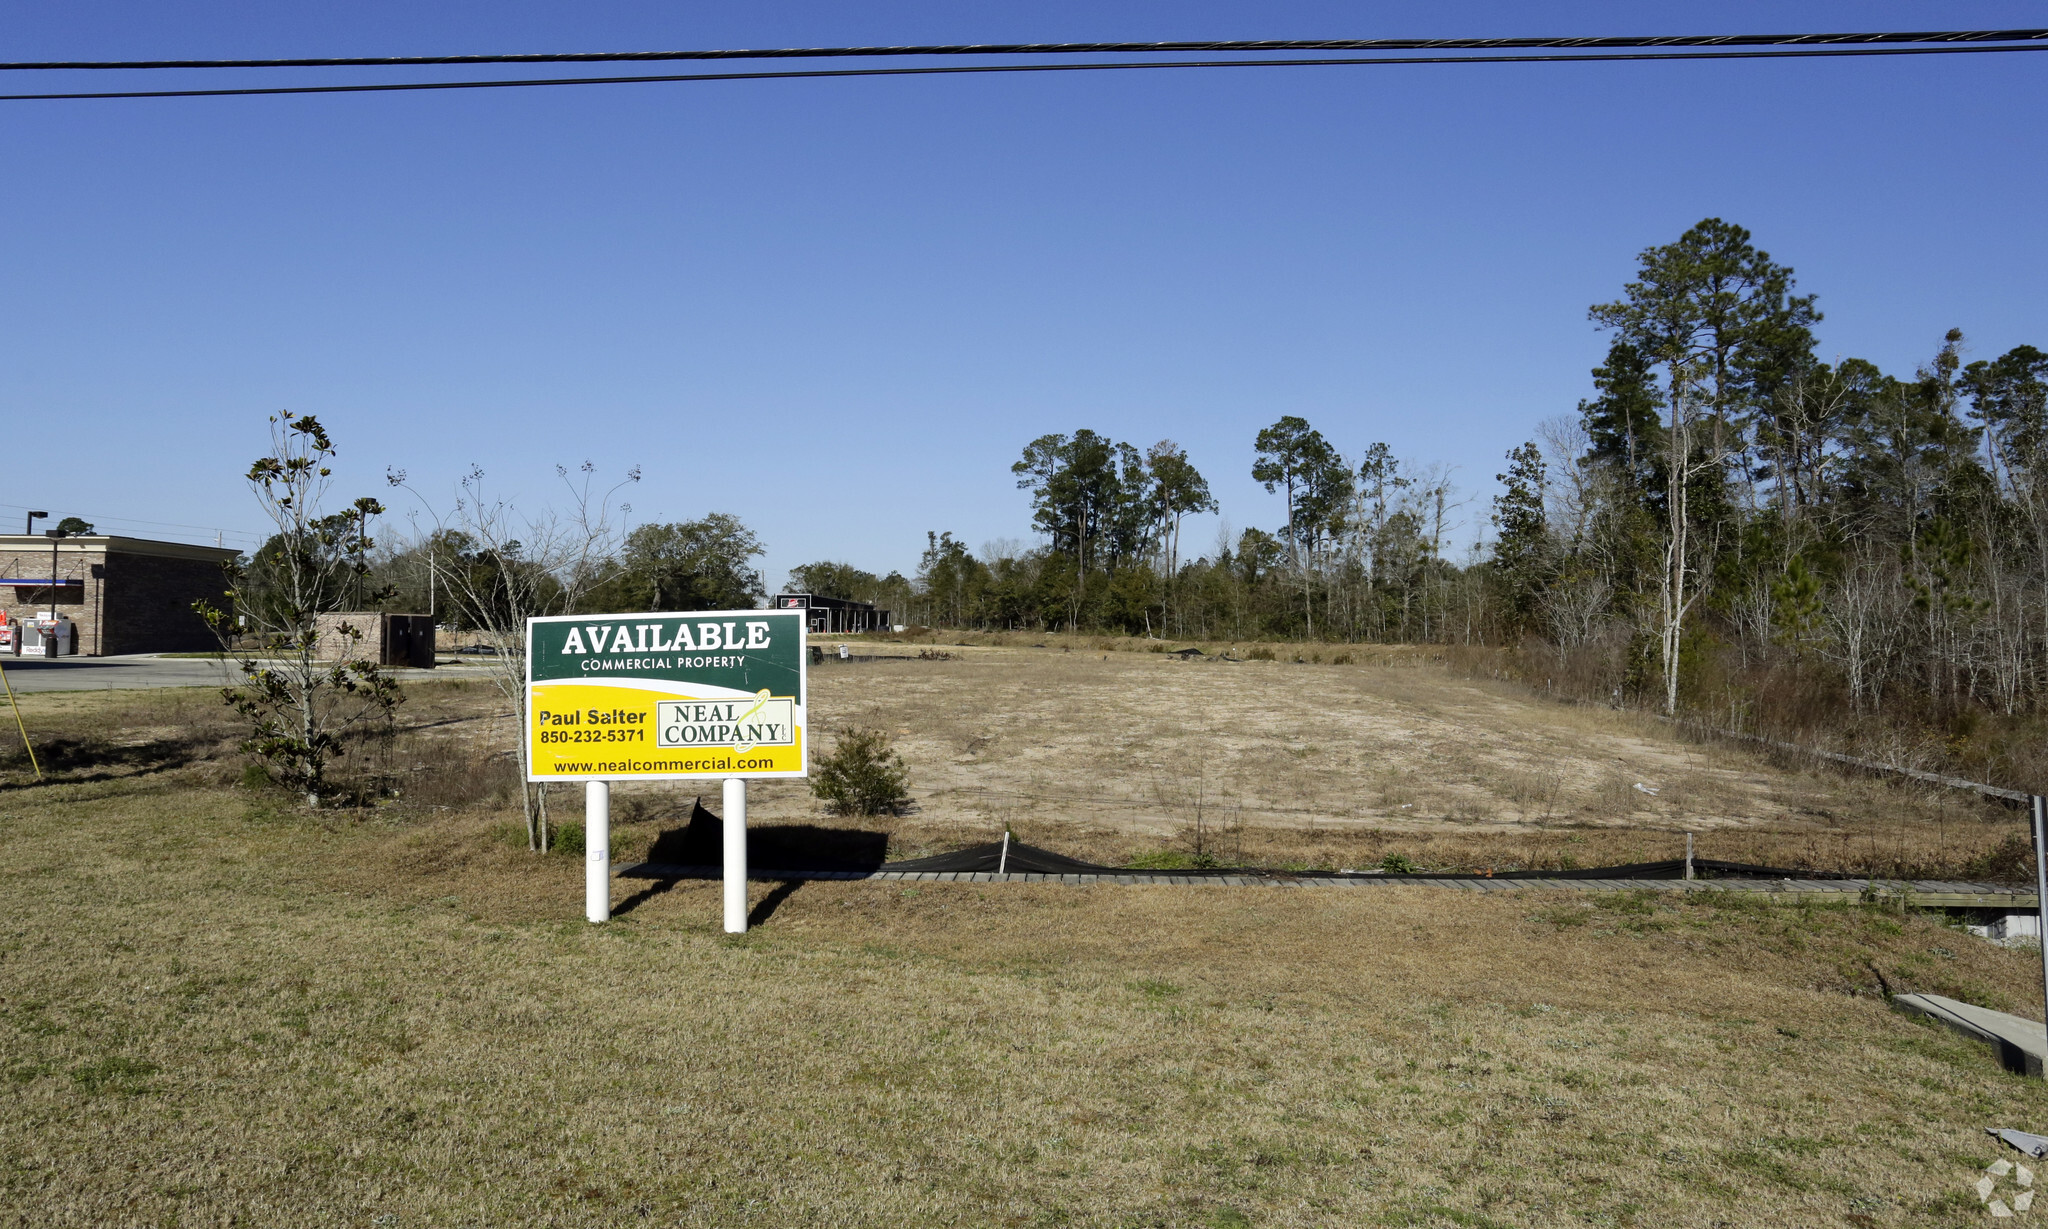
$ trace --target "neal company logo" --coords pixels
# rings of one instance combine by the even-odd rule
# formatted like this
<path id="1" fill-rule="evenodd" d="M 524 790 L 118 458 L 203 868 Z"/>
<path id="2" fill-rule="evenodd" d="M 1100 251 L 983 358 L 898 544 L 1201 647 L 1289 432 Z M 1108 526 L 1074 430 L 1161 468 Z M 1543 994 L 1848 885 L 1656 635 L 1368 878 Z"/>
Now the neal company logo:
<path id="1" fill-rule="evenodd" d="M 656 745 L 667 749 L 703 746 L 730 746 L 741 752 L 760 746 L 787 746 L 795 744 L 794 703 L 792 699 L 773 699 L 763 690 L 756 699 L 663 701 L 656 704 Z"/>

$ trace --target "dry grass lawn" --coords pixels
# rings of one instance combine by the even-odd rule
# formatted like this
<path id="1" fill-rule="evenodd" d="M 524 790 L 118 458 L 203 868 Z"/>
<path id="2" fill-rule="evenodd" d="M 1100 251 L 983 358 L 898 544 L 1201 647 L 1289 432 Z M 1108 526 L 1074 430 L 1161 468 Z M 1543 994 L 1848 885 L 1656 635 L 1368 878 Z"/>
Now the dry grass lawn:
<path id="1" fill-rule="evenodd" d="M 47 1225 L 1964 1225 L 1984 1216 L 1968 1188 L 1995 1153 L 1984 1126 L 2048 1126 L 2048 1086 L 2005 1075 L 1984 1048 L 1888 1010 L 1881 990 L 1927 989 L 2025 1013 L 2038 1009 L 2038 957 L 1991 946 L 1931 919 L 1859 907 L 1767 907 L 1732 898 L 1432 891 L 828 883 L 754 889 L 761 925 L 740 940 L 718 934 L 715 884 L 621 885 L 613 924 L 580 922 L 581 859 L 517 848 L 481 740 L 478 689 L 422 688 L 381 771 L 408 783 L 397 802 L 365 812 L 316 814 L 244 785 L 205 694 L 34 696 L 27 710 L 55 738 L 56 784 L 30 785 L 17 756 L 0 775 L 0 1224 Z M 1712 840 L 1866 840 L 1853 814 L 1931 847 L 1944 826 L 1984 844 L 2006 820 L 1865 783 L 1800 776 L 1602 713 L 1531 704 L 1507 689 L 1411 671 L 1250 663 L 1240 667 L 1017 649 L 817 670 L 816 712 L 897 729 L 919 785 L 916 813 L 888 822 L 901 852 L 1011 819 L 1024 835 L 1100 857 L 1184 841 L 1186 789 L 1244 804 L 1244 848 L 1295 861 L 1386 849 L 1601 851 L 1699 824 Z M 622 802 L 621 856 L 677 823 L 688 796 L 643 788 Z M 1544 815 L 1516 809 L 1505 765 L 1556 766 L 1568 783 Z M 821 819 L 794 789 L 758 787 L 758 822 Z M 1612 761 L 1675 792 L 1613 801 L 1599 774 Z M 1404 772 L 1414 792 L 1380 790 L 1378 773 Z"/>

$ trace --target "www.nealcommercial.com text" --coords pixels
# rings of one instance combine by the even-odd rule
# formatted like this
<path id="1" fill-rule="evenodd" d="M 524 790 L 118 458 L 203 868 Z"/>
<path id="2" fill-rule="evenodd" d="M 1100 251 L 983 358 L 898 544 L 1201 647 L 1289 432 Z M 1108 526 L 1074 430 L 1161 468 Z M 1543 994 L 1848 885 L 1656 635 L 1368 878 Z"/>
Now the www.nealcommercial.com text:
<path id="1" fill-rule="evenodd" d="M 702 772 L 773 771 L 777 767 L 770 757 L 718 756 L 644 760 L 637 759 L 587 762 L 556 762 L 551 770 L 558 775 L 583 775 L 670 772 Z"/>

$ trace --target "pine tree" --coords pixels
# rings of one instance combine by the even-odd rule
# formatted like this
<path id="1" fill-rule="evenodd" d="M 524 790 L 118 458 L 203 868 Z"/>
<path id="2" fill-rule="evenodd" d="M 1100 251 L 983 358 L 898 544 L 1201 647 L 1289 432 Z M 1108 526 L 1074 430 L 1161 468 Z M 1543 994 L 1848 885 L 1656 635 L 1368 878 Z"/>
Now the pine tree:
<path id="1" fill-rule="evenodd" d="M 1507 453 L 1508 471 L 1495 476 L 1505 489 L 1493 499 L 1492 522 L 1497 530 L 1493 561 L 1499 578 L 1506 630 L 1512 635 L 1526 631 L 1539 602 L 1551 555 L 1545 508 L 1546 465 L 1537 443 L 1528 442 Z"/>

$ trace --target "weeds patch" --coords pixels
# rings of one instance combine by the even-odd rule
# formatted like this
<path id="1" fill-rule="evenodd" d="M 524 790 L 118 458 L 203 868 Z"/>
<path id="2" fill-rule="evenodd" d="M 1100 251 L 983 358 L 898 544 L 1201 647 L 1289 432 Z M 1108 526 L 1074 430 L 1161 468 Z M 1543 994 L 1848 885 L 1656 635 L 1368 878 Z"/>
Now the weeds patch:
<path id="1" fill-rule="evenodd" d="M 70 1074 L 76 1085 L 87 1095 L 110 1093 L 132 1096 L 144 1095 L 155 1090 L 146 1081 L 159 1070 L 154 1064 L 122 1056 L 108 1056 L 98 1060 L 72 1068 Z"/>

